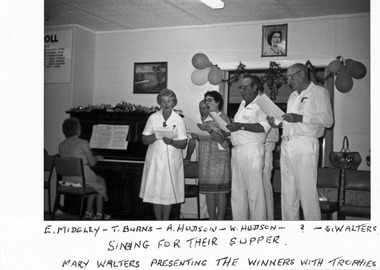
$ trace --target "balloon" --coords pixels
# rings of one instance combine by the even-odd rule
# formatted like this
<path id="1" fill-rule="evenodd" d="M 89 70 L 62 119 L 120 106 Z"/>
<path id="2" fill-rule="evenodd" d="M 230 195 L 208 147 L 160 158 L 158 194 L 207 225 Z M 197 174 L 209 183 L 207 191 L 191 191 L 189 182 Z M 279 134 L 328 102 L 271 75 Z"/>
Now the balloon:
<path id="1" fill-rule="evenodd" d="M 191 77 L 192 82 L 196 85 L 199 86 L 204 85 L 208 80 L 208 75 L 210 71 L 210 70 L 209 66 L 208 68 L 202 70 L 196 69 L 192 72 Z"/>
<path id="2" fill-rule="evenodd" d="M 335 60 L 329 63 L 331 64 L 328 65 L 328 69 L 333 73 L 334 73 L 338 72 L 341 66 L 341 61 L 339 60 Z"/>
<path id="3" fill-rule="evenodd" d="M 221 70 L 219 70 L 216 66 L 212 66 L 210 71 L 208 75 L 208 81 L 213 85 L 217 85 L 221 83 L 223 79 L 223 74 Z"/>
<path id="4" fill-rule="evenodd" d="M 348 92 L 352 89 L 353 85 L 353 80 L 346 66 L 342 65 L 337 76 L 335 82 L 336 89 L 343 93 L 347 93 Z"/>
<path id="5" fill-rule="evenodd" d="M 365 76 L 367 71 L 365 65 L 357 61 L 351 59 L 347 59 L 346 58 L 345 63 L 349 72 L 353 78 L 357 79 L 361 79 Z"/>
<path id="6" fill-rule="evenodd" d="M 205 54 L 201 53 L 198 53 L 193 56 L 192 61 L 193 66 L 197 69 L 199 69 L 201 70 L 211 66 L 212 65 L 208 58 Z"/>

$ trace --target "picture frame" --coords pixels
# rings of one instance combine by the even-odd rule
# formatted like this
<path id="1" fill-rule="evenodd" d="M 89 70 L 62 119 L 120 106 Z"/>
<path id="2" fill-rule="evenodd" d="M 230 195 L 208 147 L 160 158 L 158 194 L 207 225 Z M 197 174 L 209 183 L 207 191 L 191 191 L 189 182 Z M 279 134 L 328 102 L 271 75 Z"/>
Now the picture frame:
<path id="1" fill-rule="evenodd" d="M 135 94 L 142 94 L 159 93 L 163 89 L 167 88 L 167 73 L 168 69 L 167 66 L 167 62 L 141 62 L 139 63 L 134 63 L 134 69 L 133 92 Z"/>
<path id="2" fill-rule="evenodd" d="M 262 50 L 261 57 L 287 57 L 288 37 L 288 24 L 276 24 L 274 25 L 262 25 Z"/>

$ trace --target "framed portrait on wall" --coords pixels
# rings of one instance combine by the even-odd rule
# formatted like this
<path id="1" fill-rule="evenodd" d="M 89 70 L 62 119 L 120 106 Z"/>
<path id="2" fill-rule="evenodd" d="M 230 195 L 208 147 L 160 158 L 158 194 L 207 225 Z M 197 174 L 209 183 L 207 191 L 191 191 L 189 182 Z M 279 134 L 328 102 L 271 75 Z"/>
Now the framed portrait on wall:
<path id="1" fill-rule="evenodd" d="M 262 53 L 261 57 L 272 57 L 287 56 L 288 34 L 288 24 L 279 24 L 275 25 L 262 25 Z"/>
<path id="2" fill-rule="evenodd" d="M 146 63 L 134 63 L 134 74 L 133 89 L 133 93 L 141 94 L 150 93 L 157 93 L 161 90 L 167 87 L 167 62 L 150 62 Z"/>

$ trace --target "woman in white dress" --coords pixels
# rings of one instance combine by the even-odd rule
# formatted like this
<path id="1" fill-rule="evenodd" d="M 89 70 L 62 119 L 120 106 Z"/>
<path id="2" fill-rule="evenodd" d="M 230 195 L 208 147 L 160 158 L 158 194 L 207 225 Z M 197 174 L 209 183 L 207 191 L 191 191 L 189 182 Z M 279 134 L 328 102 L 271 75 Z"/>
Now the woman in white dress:
<path id="1" fill-rule="evenodd" d="M 145 202 L 152 203 L 156 220 L 168 220 L 170 215 L 172 205 L 184 202 L 184 173 L 182 151 L 187 145 L 186 127 L 182 117 L 172 110 L 177 105 L 177 99 L 175 94 L 172 90 L 166 89 L 162 89 L 157 97 L 157 102 L 160 106 L 161 110 L 151 115 L 147 121 L 146 125 L 142 134 L 142 140 L 145 145 L 149 145 L 146 156 L 140 191 L 140 197 Z"/>

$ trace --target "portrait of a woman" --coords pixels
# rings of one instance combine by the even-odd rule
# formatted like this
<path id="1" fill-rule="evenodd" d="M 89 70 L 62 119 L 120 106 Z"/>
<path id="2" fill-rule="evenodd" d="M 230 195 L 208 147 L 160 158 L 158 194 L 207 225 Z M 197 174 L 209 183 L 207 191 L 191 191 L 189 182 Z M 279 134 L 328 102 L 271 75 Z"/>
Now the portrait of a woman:
<path id="1" fill-rule="evenodd" d="M 281 27 L 271 28 L 271 30 L 264 28 L 267 26 L 263 26 L 263 48 L 262 55 L 263 57 L 270 56 L 285 56 L 287 55 L 286 50 L 286 30 L 287 28 L 285 24 L 281 29 Z"/>

